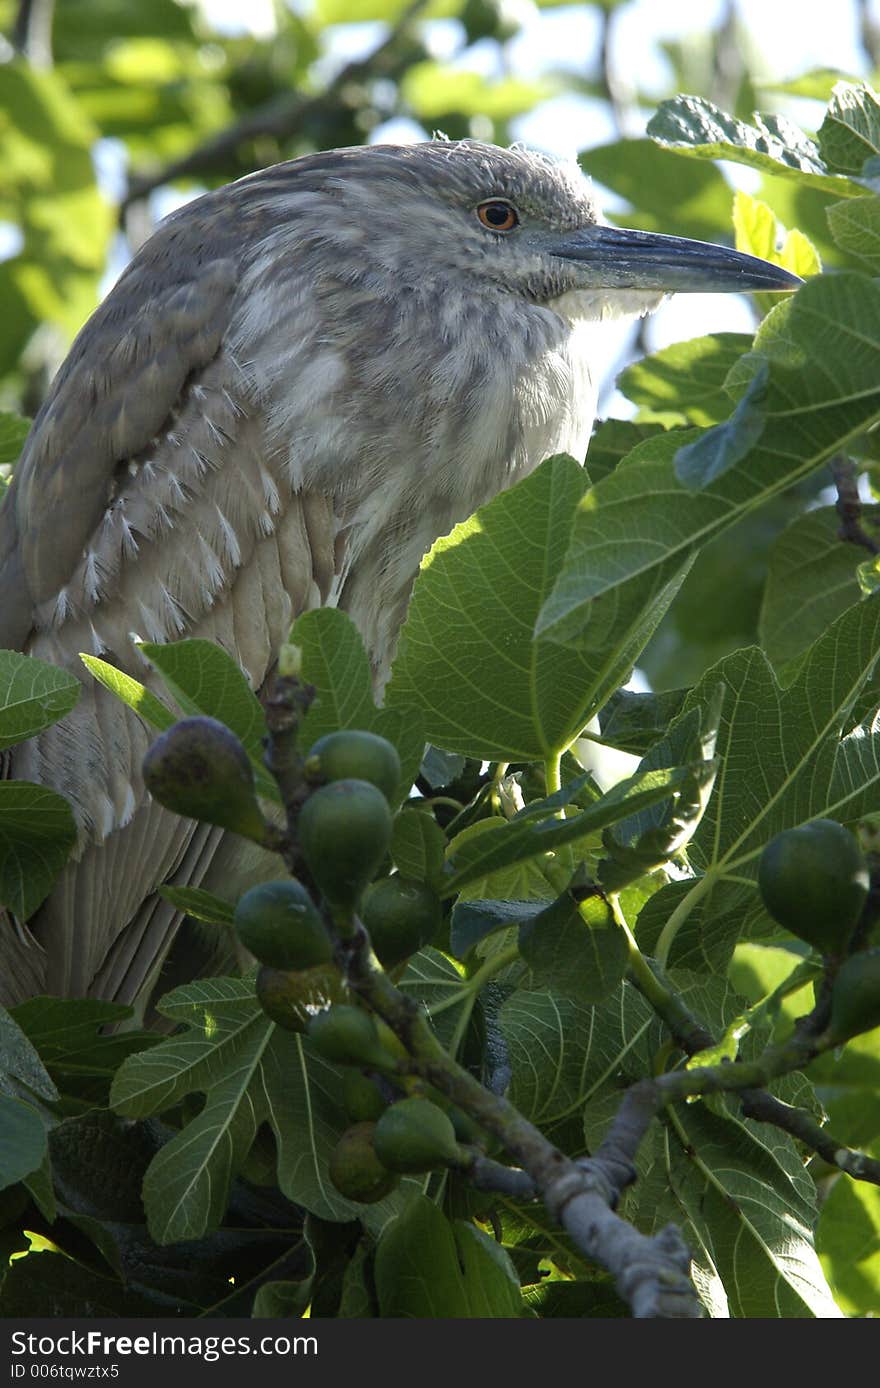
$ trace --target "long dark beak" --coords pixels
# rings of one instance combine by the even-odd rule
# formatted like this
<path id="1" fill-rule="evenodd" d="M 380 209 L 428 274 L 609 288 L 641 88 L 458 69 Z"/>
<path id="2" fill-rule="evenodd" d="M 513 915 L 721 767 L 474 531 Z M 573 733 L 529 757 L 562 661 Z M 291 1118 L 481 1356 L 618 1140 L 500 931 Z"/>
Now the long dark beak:
<path id="1" fill-rule="evenodd" d="M 772 263 L 719 245 L 662 234 L 598 225 L 560 237 L 549 248 L 553 255 L 578 262 L 589 268 L 590 287 L 627 288 L 674 292 L 710 292 L 792 291 L 803 282 L 799 277 Z"/>

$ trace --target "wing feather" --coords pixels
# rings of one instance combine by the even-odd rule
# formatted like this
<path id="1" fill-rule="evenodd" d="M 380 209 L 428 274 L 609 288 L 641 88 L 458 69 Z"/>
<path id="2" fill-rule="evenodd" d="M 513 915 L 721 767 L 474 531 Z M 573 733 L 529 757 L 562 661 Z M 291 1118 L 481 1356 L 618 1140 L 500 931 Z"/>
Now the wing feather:
<path id="1" fill-rule="evenodd" d="M 195 635 L 218 641 L 240 662 L 255 689 L 262 687 L 293 615 L 327 599 L 334 585 L 340 547 L 333 497 L 293 492 L 277 443 L 267 444 L 262 429 L 258 389 L 222 339 L 238 274 L 231 230 L 216 259 L 204 259 L 198 217 L 154 237 L 78 338 L 36 422 L 0 514 L 0 584 L 14 596 L 0 616 L 0 642 L 68 667 L 84 683 L 81 699 L 70 716 L 11 753 L 9 774 L 54 786 L 71 800 L 80 829 L 79 850 L 25 930 L 5 932 L 0 950 L 0 990 L 7 1002 L 38 991 L 135 999 L 155 975 L 179 925 L 179 915 L 155 893 L 163 881 L 224 881 L 230 896 L 266 868 L 222 835 L 167 813 L 145 796 L 140 767 L 151 734 L 138 717 L 87 676 L 78 652 L 95 652 L 156 689 L 161 687 L 129 638 L 133 632 L 160 642 Z"/>

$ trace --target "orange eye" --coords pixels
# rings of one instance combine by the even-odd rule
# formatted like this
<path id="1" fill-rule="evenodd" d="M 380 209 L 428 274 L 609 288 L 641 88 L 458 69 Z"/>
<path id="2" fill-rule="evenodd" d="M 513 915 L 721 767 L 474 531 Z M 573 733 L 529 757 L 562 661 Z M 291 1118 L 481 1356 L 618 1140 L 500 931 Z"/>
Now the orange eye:
<path id="1" fill-rule="evenodd" d="M 505 200 L 493 199 L 480 204 L 476 209 L 478 218 L 483 226 L 489 230 L 496 232 L 510 232 L 519 225 L 519 216 L 515 208 Z"/>

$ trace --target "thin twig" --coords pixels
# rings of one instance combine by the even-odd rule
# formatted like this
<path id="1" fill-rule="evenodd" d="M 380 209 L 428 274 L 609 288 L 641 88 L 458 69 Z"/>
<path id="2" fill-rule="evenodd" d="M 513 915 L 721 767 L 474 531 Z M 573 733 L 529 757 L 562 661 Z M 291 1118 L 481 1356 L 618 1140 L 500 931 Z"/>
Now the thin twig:
<path id="1" fill-rule="evenodd" d="M 12 33 L 12 46 L 34 69 L 47 69 L 53 66 L 52 35 L 54 12 L 54 0 L 20 0 Z"/>
<path id="2" fill-rule="evenodd" d="M 599 75 L 604 94 L 609 105 L 618 137 L 625 137 L 630 130 L 632 113 L 634 105 L 633 90 L 614 61 L 614 30 L 616 11 L 612 8 L 602 6 L 600 10 L 601 28 L 599 62 Z"/>
<path id="3" fill-rule="evenodd" d="M 866 549 L 872 554 L 880 554 L 880 546 L 865 530 L 861 522 L 862 516 L 862 503 L 859 495 L 857 471 L 854 462 L 843 454 L 838 454 L 830 459 L 830 467 L 837 492 L 836 509 L 842 521 L 838 534 L 841 540 L 858 545 Z"/>
<path id="4" fill-rule="evenodd" d="M 829 1130 L 820 1126 L 806 1110 L 787 1104 L 760 1087 L 747 1087 L 739 1091 L 737 1096 L 744 1115 L 756 1121 L 768 1123 L 788 1133 L 831 1165 L 854 1178 L 880 1185 L 880 1163 L 837 1139 Z M 682 999 L 668 988 L 653 969 L 647 977 L 651 986 L 646 986 L 644 971 L 633 970 L 631 963 L 629 977 L 665 1023 L 677 1045 L 687 1056 L 694 1056 L 713 1045 L 713 1037 L 688 1010 Z M 731 1067 L 724 1066 L 724 1081 L 732 1080 Z M 820 1020 L 823 1025 L 827 1008 L 823 1002 Z M 732 1084 L 723 1084 L 721 1088 L 734 1088 Z"/>
<path id="5" fill-rule="evenodd" d="M 736 105 L 736 97 L 743 77 L 744 67 L 736 0 L 728 0 L 720 23 L 714 37 L 712 60 L 712 77 L 711 100 L 722 109 L 733 111 Z"/>
<path id="6" fill-rule="evenodd" d="M 870 10 L 869 0 L 856 0 L 857 25 L 860 42 L 869 66 L 873 69 L 880 67 L 880 29 L 872 17 Z"/>

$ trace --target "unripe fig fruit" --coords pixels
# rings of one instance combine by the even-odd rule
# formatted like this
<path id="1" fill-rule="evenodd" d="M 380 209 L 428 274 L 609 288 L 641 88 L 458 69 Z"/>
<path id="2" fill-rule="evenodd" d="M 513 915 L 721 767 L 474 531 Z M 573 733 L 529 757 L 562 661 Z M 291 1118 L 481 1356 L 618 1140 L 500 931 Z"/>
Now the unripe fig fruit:
<path id="1" fill-rule="evenodd" d="M 401 773 L 399 756 L 394 746 L 384 738 L 370 732 L 354 730 L 340 730 L 319 738 L 306 755 L 305 764 L 306 775 L 314 778 L 321 777 L 330 783 L 344 779 L 358 779 L 371 783 L 383 793 L 390 803 L 395 797 Z"/>
<path id="2" fill-rule="evenodd" d="M 850 955 L 841 966 L 834 980 L 831 998 L 830 1034 L 836 1042 L 842 1042 L 852 1037 L 880 1026 L 880 948 L 873 948 Z"/>
<path id="3" fill-rule="evenodd" d="M 334 1006 L 312 1018 L 308 1026 L 308 1035 L 316 1050 L 326 1059 L 338 1064 L 380 1069 L 389 1067 L 389 1056 L 382 1046 L 373 1016 L 359 1007 L 343 1004 Z"/>
<path id="4" fill-rule="evenodd" d="M 439 898 L 425 884 L 395 875 L 370 886 L 365 894 L 361 910 L 362 919 L 370 935 L 373 948 L 382 965 L 389 968 L 414 954 L 434 937 L 443 918 Z"/>
<path id="5" fill-rule="evenodd" d="M 374 1147 L 379 1160 L 390 1170 L 402 1173 L 421 1173 L 437 1167 L 458 1164 L 460 1153 L 452 1122 L 446 1114 L 428 1099 L 414 1097 L 401 1100 L 387 1108 L 377 1122 L 374 1137 Z"/>
<path id="6" fill-rule="evenodd" d="M 396 1186 L 399 1178 L 379 1161 L 373 1146 L 375 1123 L 364 1120 L 355 1124 L 344 1132 L 330 1155 L 328 1169 L 331 1182 L 340 1193 L 348 1199 L 362 1203 L 374 1203 L 386 1197 Z"/>
<path id="7" fill-rule="evenodd" d="M 143 774 L 146 787 L 156 801 L 180 815 L 220 826 L 259 842 L 264 840 L 266 826 L 256 798 L 251 762 L 242 743 L 223 723 L 210 717 L 198 716 L 181 720 L 162 733 L 147 751 L 143 761 Z"/>
<path id="8" fill-rule="evenodd" d="M 870 885 L 868 869 L 854 836 L 836 821 L 820 819 L 779 834 L 767 844 L 760 859 L 757 884 L 768 912 L 781 925 L 825 954 L 838 953 L 844 950 L 863 908 Z"/>
<path id="9" fill-rule="evenodd" d="M 431 1101 L 445 1113 L 451 1121 L 457 1141 L 462 1144 L 480 1146 L 486 1144 L 486 1135 L 477 1123 L 467 1114 L 439 1091 L 435 1090 L 432 1086 L 428 1086 L 428 1095 Z"/>
<path id="10" fill-rule="evenodd" d="M 331 904 L 345 910 L 354 908 L 364 889 L 374 876 L 387 852 L 391 837 L 392 819 L 387 800 L 374 785 L 359 779 L 343 779 L 322 787 L 309 796 L 303 805 L 298 818 L 297 833 L 302 854 L 318 886 Z"/>
<path id="11" fill-rule="evenodd" d="M 241 943 L 262 963 L 280 970 L 302 970 L 329 963 L 333 953 L 332 944 L 319 912 L 305 887 L 293 878 L 254 886 L 244 894 L 235 907 L 234 924 Z"/>
<path id="12" fill-rule="evenodd" d="M 388 1104 L 374 1080 L 354 1069 L 346 1069 L 343 1079 L 342 1092 L 343 1107 L 352 1123 L 374 1122 L 384 1111 Z"/>
<path id="13" fill-rule="evenodd" d="M 331 1005 L 344 1002 L 348 996 L 343 977 L 333 963 L 296 971 L 285 971 L 266 966 L 261 967 L 257 974 L 255 988 L 257 1000 L 265 1013 L 278 1025 L 286 1030 L 304 1033 L 313 1017 L 327 1010 Z"/>

